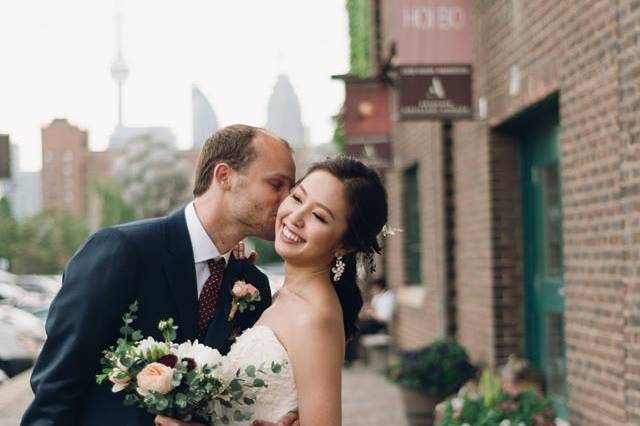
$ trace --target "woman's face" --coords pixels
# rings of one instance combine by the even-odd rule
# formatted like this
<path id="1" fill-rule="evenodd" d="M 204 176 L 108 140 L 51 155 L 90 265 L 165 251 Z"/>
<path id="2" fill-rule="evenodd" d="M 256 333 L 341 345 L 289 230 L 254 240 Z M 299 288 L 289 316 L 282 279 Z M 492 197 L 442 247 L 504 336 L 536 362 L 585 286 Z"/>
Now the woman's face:
<path id="1" fill-rule="evenodd" d="M 293 189 L 288 197 L 281 204 L 276 215 L 276 229 L 275 248 L 279 255 L 288 262 L 301 266 L 325 266 L 330 263 L 336 251 L 340 247 L 341 239 L 347 229 L 347 217 L 349 210 L 345 199 L 344 186 L 341 181 L 328 172 L 322 170 L 318 170 L 311 173 Z"/>

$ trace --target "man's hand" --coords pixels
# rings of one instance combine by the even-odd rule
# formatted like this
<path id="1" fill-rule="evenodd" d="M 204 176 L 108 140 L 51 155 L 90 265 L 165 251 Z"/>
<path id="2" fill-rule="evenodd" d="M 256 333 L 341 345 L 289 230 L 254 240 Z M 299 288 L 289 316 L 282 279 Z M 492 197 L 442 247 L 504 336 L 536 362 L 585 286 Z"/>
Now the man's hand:
<path id="1" fill-rule="evenodd" d="M 247 259 L 251 262 L 255 264 L 255 263 L 257 259 L 257 254 L 256 252 L 252 250 L 248 258 L 246 257 L 245 252 L 245 245 L 243 241 L 240 241 L 233 249 L 233 254 L 235 259 L 239 260 L 243 260 Z"/>
<path id="2" fill-rule="evenodd" d="M 300 426 L 299 418 L 297 412 L 290 411 L 284 416 L 276 423 L 260 420 L 255 420 L 252 424 L 252 426 Z"/>

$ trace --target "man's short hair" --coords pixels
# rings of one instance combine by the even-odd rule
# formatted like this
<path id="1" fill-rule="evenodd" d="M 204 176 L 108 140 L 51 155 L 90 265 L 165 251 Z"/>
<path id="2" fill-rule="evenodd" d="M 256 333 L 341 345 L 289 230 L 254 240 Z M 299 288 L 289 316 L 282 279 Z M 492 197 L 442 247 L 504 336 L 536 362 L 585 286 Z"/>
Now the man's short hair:
<path id="1" fill-rule="evenodd" d="M 242 124 L 235 124 L 226 127 L 216 132 L 205 141 L 198 157 L 193 194 L 195 196 L 199 196 L 205 193 L 211 184 L 215 167 L 220 163 L 224 162 L 237 171 L 243 171 L 258 156 L 253 141 L 259 132 L 271 135 L 268 131 L 260 128 Z M 291 151 L 289 144 L 282 138 L 272 135 L 279 140 Z"/>

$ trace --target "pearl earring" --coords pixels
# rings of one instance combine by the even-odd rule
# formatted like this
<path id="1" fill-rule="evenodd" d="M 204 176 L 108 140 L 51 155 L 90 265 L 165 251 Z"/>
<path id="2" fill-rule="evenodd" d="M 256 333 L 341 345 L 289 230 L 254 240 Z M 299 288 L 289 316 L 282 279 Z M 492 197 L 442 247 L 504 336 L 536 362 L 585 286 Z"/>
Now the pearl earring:
<path id="1" fill-rule="evenodd" d="M 337 283 L 340 279 L 343 273 L 345 268 L 345 264 L 342 259 L 342 255 L 336 256 L 336 260 L 335 265 L 331 270 L 333 274 L 333 281 Z"/>

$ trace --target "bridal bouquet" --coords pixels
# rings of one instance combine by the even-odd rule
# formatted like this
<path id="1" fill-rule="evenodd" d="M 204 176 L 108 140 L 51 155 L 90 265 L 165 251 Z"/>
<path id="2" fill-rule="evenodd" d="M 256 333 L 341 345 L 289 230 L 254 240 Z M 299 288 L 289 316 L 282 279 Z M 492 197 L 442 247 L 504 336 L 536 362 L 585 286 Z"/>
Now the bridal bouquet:
<path id="1" fill-rule="evenodd" d="M 264 365 L 259 366 L 249 365 L 243 370 L 225 371 L 222 355 L 216 350 L 201 344 L 197 341 L 178 344 L 174 343 L 177 328 L 171 319 L 160 321 L 158 327 L 165 341 L 157 341 L 151 337 L 143 338 L 141 331 L 131 328 L 139 306 L 134 302 L 123 316 L 124 326 L 120 329 L 122 336 L 116 344 L 103 352 L 102 373 L 95 376 L 98 384 L 108 380 L 112 383 L 112 392 L 125 392 L 125 405 L 138 405 L 153 414 L 160 414 L 187 421 L 195 417 L 212 424 L 228 424 L 231 418 L 238 422 L 251 419 L 252 414 L 249 408 L 256 400 L 258 391 L 268 385 L 259 377 L 265 375 Z M 270 367 L 272 372 L 278 374 L 283 364 L 272 362 Z"/>

